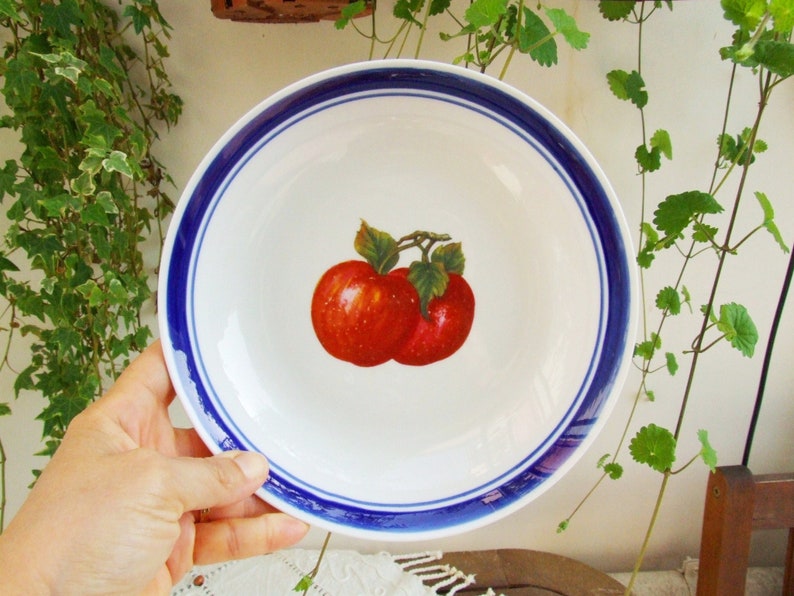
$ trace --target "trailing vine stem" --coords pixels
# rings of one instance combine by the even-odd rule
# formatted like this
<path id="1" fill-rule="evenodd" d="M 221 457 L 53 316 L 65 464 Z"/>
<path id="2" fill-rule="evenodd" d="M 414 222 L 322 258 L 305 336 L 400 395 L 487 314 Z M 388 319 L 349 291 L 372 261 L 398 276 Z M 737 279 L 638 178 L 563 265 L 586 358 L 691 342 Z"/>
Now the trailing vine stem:
<path id="1" fill-rule="evenodd" d="M 673 436 L 676 443 L 679 441 L 691 395 L 700 356 L 716 342 L 704 347 L 705 335 L 711 324 L 711 316 L 714 311 L 717 292 L 723 274 L 726 256 L 732 252 L 728 249 L 738 216 L 739 209 L 752 159 L 752 154 L 763 114 L 768 102 L 772 78 L 768 71 L 759 75 L 759 80 L 765 80 L 762 89 L 757 111 L 748 142 L 748 157 L 743 160 L 742 169 L 722 247 L 721 247 L 714 276 L 702 317 L 701 329 L 695 339 L 685 387 L 682 396 L 677 420 Z M 643 563 L 653 533 L 657 522 L 670 477 L 676 473 L 669 469 L 664 470 L 658 494 L 644 538 L 638 554 L 626 592 L 630 594 Z M 730 80 L 728 97 L 731 97 L 735 79 L 733 72 Z M 682 271 L 691 260 L 692 247 L 682 266 Z M 730 103 L 726 101 L 725 116 L 726 121 Z M 663 312 L 662 319 L 667 318 L 667 313 Z"/>
<path id="2" fill-rule="evenodd" d="M 678 417 L 674 433 L 675 440 L 679 439 L 691 393 L 698 361 L 702 348 L 706 330 L 710 322 L 710 316 L 713 312 L 718 288 L 722 277 L 725 260 L 729 252 L 725 247 L 729 246 L 734 229 L 750 166 L 752 161 L 749 157 L 745 161 L 733 203 L 733 208 L 728 222 L 723 249 L 720 254 L 709 296 L 703 316 L 701 331 L 697 338 Z M 767 81 L 758 105 L 758 109 L 748 145 L 748 149 L 751 157 L 764 111 L 768 103 L 769 82 L 772 74 L 767 71 L 766 76 Z"/>

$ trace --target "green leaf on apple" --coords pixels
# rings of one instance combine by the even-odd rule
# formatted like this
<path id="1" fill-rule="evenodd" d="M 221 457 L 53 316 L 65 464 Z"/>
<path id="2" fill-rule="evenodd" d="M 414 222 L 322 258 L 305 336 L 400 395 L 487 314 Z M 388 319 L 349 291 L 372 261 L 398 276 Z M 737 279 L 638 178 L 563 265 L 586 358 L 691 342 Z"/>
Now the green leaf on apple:
<path id="1" fill-rule="evenodd" d="M 442 245 L 436 248 L 431 255 L 431 261 L 434 263 L 440 263 L 444 268 L 447 273 L 454 273 L 462 275 L 465 267 L 465 257 L 462 248 L 461 242 L 455 242 Z"/>
<path id="2" fill-rule="evenodd" d="M 420 299 L 420 309 L 423 317 L 429 318 L 428 311 L 428 305 L 433 298 L 443 296 L 449 282 L 449 276 L 442 263 L 434 262 L 416 261 L 410 264 L 408 275 L 408 279 L 416 289 Z"/>
<path id="3" fill-rule="evenodd" d="M 399 259 L 398 245 L 396 240 L 389 234 L 368 225 L 363 219 L 354 241 L 354 248 L 378 273 L 385 275 L 396 265 Z"/>

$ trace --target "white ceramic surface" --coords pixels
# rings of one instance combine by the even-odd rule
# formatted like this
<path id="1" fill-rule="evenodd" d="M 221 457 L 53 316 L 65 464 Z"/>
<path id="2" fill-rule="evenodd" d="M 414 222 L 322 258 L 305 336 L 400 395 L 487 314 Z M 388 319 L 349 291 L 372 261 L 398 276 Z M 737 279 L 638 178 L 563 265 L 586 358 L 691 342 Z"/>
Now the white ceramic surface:
<path id="1" fill-rule="evenodd" d="M 272 476 L 259 493 L 265 500 L 311 523 L 354 536 L 399 540 L 435 537 L 460 532 L 502 517 L 549 488 L 577 459 L 608 415 L 623 379 L 634 339 L 635 285 L 630 246 L 620 208 L 600 169 L 578 139 L 544 108 L 508 86 L 459 68 L 418 61 L 388 61 L 347 66 L 319 74 L 281 91 L 241 119 L 216 145 L 194 174 L 177 208 L 164 250 L 160 292 L 161 333 L 174 386 L 202 437 L 213 450 L 236 448 L 259 450 L 271 460 Z M 477 299 L 474 325 L 463 347 L 449 358 L 422 368 L 391 363 L 365 369 L 330 357 L 315 338 L 309 313 L 313 288 L 324 271 L 336 263 L 357 258 L 352 240 L 362 219 L 397 236 L 418 229 L 446 232 L 464 244 L 466 277 Z"/>

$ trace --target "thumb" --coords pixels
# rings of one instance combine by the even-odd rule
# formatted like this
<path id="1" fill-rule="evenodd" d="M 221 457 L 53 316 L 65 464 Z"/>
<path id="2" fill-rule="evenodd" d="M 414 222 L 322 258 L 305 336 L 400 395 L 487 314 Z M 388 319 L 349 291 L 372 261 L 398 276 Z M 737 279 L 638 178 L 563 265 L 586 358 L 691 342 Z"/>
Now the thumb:
<path id="1" fill-rule="evenodd" d="M 269 467 L 265 457 L 255 452 L 243 451 L 227 451 L 208 458 L 178 458 L 171 460 L 173 469 L 171 475 L 174 485 L 174 493 L 181 503 L 184 511 L 208 508 L 232 504 L 253 494 L 267 479 Z"/>

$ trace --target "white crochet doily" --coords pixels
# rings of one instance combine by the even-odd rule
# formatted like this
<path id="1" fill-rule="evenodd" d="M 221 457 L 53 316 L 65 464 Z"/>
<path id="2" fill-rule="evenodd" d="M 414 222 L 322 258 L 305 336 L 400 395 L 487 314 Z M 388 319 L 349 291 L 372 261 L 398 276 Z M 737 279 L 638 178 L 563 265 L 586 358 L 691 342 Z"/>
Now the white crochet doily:
<path id="1" fill-rule="evenodd" d="M 449 596 L 474 583 L 475 577 L 450 566 L 437 563 L 442 556 L 441 552 L 430 552 L 402 555 L 394 555 L 389 553 L 367 554 L 344 550 L 328 550 L 325 555 L 308 593 L 314 596 L 433 596 L 443 587 Z M 196 567 L 173 589 L 172 596 L 223 595 L 245 596 L 295 594 L 294 589 L 301 578 L 311 571 L 317 563 L 319 550 L 288 549 L 268 555 L 216 565 Z"/>

